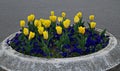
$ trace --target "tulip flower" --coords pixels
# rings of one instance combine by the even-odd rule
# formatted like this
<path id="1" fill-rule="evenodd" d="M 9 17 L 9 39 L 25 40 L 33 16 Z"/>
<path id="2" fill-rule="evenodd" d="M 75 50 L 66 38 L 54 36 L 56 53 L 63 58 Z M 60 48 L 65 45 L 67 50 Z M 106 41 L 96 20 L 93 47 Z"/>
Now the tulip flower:
<path id="1" fill-rule="evenodd" d="M 95 15 L 90 15 L 89 18 L 90 21 L 93 21 L 95 17 L 93 16 Z"/>
<path id="2" fill-rule="evenodd" d="M 30 40 L 34 38 L 35 37 L 35 33 L 34 32 L 30 32 L 28 40 L 29 39 Z"/>
<path id="3" fill-rule="evenodd" d="M 80 19 L 82 16 L 82 12 L 78 12 L 77 15 Z"/>
<path id="4" fill-rule="evenodd" d="M 44 20 L 43 24 L 45 27 L 46 28 L 50 27 L 51 23 L 51 21 L 49 20 Z"/>
<path id="5" fill-rule="evenodd" d="M 42 26 L 38 27 L 38 31 L 40 35 L 42 35 L 44 30 L 44 27 L 40 27 Z"/>
<path id="6" fill-rule="evenodd" d="M 51 16 L 54 16 L 54 11 L 51 11 Z"/>
<path id="7" fill-rule="evenodd" d="M 56 22 L 57 16 L 50 16 L 49 18 L 52 22 Z"/>
<path id="8" fill-rule="evenodd" d="M 34 23 L 34 24 L 36 27 L 39 26 L 39 20 L 35 20 Z"/>
<path id="9" fill-rule="evenodd" d="M 29 15 L 27 19 L 28 19 L 28 22 L 30 22 L 34 20 L 35 19 L 35 15 L 34 14 L 30 14 L 32 15 Z"/>
<path id="10" fill-rule="evenodd" d="M 29 32 L 28 28 L 24 28 L 23 30 L 23 34 L 27 36 L 29 33 Z"/>
<path id="11" fill-rule="evenodd" d="M 63 21 L 63 17 L 58 17 L 58 22 L 62 22 Z"/>
<path id="12" fill-rule="evenodd" d="M 75 16 L 74 19 L 74 23 L 78 23 L 80 20 L 78 16 Z"/>
<path id="13" fill-rule="evenodd" d="M 40 18 L 40 22 L 43 23 L 44 21 L 44 19 L 42 18 Z"/>
<path id="14" fill-rule="evenodd" d="M 90 28 L 95 28 L 96 26 L 96 22 L 90 22 Z"/>
<path id="15" fill-rule="evenodd" d="M 64 19 L 66 17 L 66 13 L 64 12 L 62 12 L 61 15 Z"/>
<path id="16" fill-rule="evenodd" d="M 47 40 L 48 38 L 48 31 L 44 31 L 43 34 L 43 38 Z"/>
<path id="17" fill-rule="evenodd" d="M 63 24 L 65 28 L 69 28 L 70 24 L 71 21 L 68 19 L 66 19 L 63 23 Z"/>
<path id="18" fill-rule="evenodd" d="M 80 26 L 79 28 L 78 26 L 78 29 L 79 33 L 84 34 L 85 32 L 85 27 Z"/>
<path id="19" fill-rule="evenodd" d="M 59 35 L 62 34 L 62 27 L 60 26 L 56 26 L 57 35 L 58 33 Z"/>
<path id="20" fill-rule="evenodd" d="M 38 22 L 38 26 L 42 26 L 40 19 Z"/>
<path id="21" fill-rule="evenodd" d="M 22 20 L 20 22 L 20 27 L 24 27 L 25 26 L 25 22 L 26 21 Z"/>

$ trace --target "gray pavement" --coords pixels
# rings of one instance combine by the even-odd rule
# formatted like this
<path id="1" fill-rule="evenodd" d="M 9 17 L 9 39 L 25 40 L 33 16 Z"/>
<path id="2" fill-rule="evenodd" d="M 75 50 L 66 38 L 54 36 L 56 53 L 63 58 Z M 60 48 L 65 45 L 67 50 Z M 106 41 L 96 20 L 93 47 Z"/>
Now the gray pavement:
<path id="1" fill-rule="evenodd" d="M 35 14 L 38 19 L 41 17 L 46 18 L 48 18 L 49 14 L 50 11 L 53 10 L 56 12 L 56 15 L 60 15 L 61 11 L 65 11 L 67 13 L 67 17 L 71 19 L 73 19 L 74 15 L 79 11 L 81 11 L 83 12 L 84 20 L 88 21 L 88 16 L 91 14 L 95 14 L 96 16 L 97 28 L 101 28 L 102 29 L 106 28 L 107 30 L 113 34 L 118 38 L 120 38 L 120 19 L 120 0 L 0 0 L 0 42 L 4 39 L 9 35 L 19 30 L 20 29 L 19 24 L 19 20 L 23 19 L 27 20 L 27 16 L 32 13 L 36 13 Z"/>
<path id="2" fill-rule="evenodd" d="M 88 16 L 91 14 L 95 14 L 96 17 L 97 27 L 98 28 L 104 29 L 105 28 L 114 35 L 118 38 L 120 38 L 120 5 L 120 0 L 0 0 L 0 42 L 2 42 L 6 37 L 15 32 L 16 32 L 20 29 L 19 24 L 19 20 L 24 19 L 27 21 L 27 16 L 32 13 L 34 13 L 39 20 L 40 17 L 47 18 L 48 18 L 49 14 L 50 11 L 53 10 L 56 12 L 56 15 L 60 15 L 61 12 L 64 11 L 67 13 L 67 17 L 71 19 L 72 20 L 74 16 L 78 11 L 82 11 L 83 12 L 84 20 L 88 21 Z M 120 69 L 120 66 L 119 67 Z"/>

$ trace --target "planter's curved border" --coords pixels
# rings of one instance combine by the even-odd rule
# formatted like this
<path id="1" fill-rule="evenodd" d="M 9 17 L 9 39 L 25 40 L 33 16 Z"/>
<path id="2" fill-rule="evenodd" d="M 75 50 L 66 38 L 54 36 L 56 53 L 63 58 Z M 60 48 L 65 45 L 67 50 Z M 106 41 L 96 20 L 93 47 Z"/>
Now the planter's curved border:
<path id="1" fill-rule="evenodd" d="M 120 55 L 119 57 L 120 51 L 120 44 L 118 44 L 117 40 L 113 35 L 108 32 L 106 34 L 110 36 L 109 39 L 110 37 L 109 44 L 105 48 L 99 51 L 92 54 L 87 55 L 78 57 L 64 58 L 52 58 L 48 59 L 44 58 L 36 57 L 31 56 L 22 54 L 14 50 L 9 46 L 6 43 L 7 39 L 10 39 L 14 37 L 16 33 L 13 34 L 8 37 L 1 43 L 0 52 L 0 66 L 4 68 L 9 69 L 13 71 L 18 71 L 16 70 L 23 71 L 40 71 L 38 70 L 42 71 L 46 70 L 53 71 L 71 71 L 69 70 L 74 71 L 102 71 L 107 70 L 119 64 L 120 62 Z M 102 30 L 98 29 L 96 30 L 100 31 Z M 18 31 L 17 33 L 19 33 Z"/>

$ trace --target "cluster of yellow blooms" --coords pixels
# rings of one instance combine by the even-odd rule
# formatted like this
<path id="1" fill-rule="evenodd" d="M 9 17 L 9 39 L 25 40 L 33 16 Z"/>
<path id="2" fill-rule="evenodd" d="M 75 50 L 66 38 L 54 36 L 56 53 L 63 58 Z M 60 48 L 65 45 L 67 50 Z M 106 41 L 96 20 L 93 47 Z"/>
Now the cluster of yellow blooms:
<path id="1" fill-rule="evenodd" d="M 35 15 L 33 14 L 29 15 L 27 19 L 28 19 L 28 22 L 33 22 L 34 20 L 34 27 L 35 25 L 38 29 L 38 33 L 41 35 L 43 35 L 44 39 L 48 39 L 48 31 L 47 31 L 43 28 L 49 28 L 52 22 L 56 22 L 58 19 L 58 22 L 62 22 L 62 23 L 64 27 L 65 28 L 69 28 L 71 22 L 72 21 L 68 19 L 62 20 L 66 17 L 66 13 L 64 12 L 61 13 L 61 17 L 59 17 L 55 16 L 55 15 L 54 11 L 51 11 L 49 19 L 42 19 L 42 18 L 39 20 L 35 19 Z M 30 32 L 28 28 L 25 28 L 25 22 L 26 21 L 22 20 L 20 21 L 20 25 L 23 29 L 23 33 L 26 37 L 27 35 L 29 40 L 30 40 L 35 37 L 35 33 L 31 31 Z M 82 18 L 82 12 L 78 12 L 75 16 L 74 18 L 74 22 L 75 24 L 79 23 L 81 18 Z M 90 15 L 89 18 L 90 22 L 90 26 L 91 28 L 95 28 L 96 24 L 97 23 L 92 21 L 94 21 L 94 15 Z M 85 32 L 85 27 L 79 26 L 78 28 L 78 32 L 82 34 L 86 33 Z M 55 27 L 57 34 L 62 34 L 62 27 L 60 26 L 56 26 L 56 29 Z"/>

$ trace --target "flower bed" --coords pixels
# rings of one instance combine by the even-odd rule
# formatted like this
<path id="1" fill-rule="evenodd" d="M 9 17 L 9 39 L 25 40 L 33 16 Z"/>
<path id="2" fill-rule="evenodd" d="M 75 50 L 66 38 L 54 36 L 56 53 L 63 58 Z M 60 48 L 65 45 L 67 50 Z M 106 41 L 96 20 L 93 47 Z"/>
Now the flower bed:
<path id="1" fill-rule="evenodd" d="M 8 38 L 7 43 L 7 44 L 17 51 L 24 54 L 32 56 L 40 57 L 55 58 L 59 58 L 74 57 L 78 56 L 85 55 L 96 52 L 106 47 L 109 42 L 109 36 L 105 34 L 106 32 L 106 30 L 101 31 L 101 32 L 96 30 L 95 27 L 96 27 L 96 23 L 94 20 L 94 15 L 90 15 L 89 18 L 90 21 L 86 24 L 88 24 L 88 27 L 85 27 L 85 23 L 82 19 L 82 13 L 80 12 L 77 13 L 74 18 L 74 24 L 71 24 L 71 20 L 66 17 L 66 13 L 64 12 L 62 12 L 61 16 L 57 18 L 57 16 L 55 16 L 54 11 L 51 11 L 51 13 L 49 19 L 46 19 L 40 18 L 40 20 L 36 19 L 34 14 L 29 15 L 28 18 L 28 24 L 23 20 L 20 21 L 20 25 L 22 29 L 21 28 L 20 33 L 16 33 L 15 37 L 13 37 L 10 41 Z M 29 26 L 25 26 L 25 24 L 27 25 Z"/>

